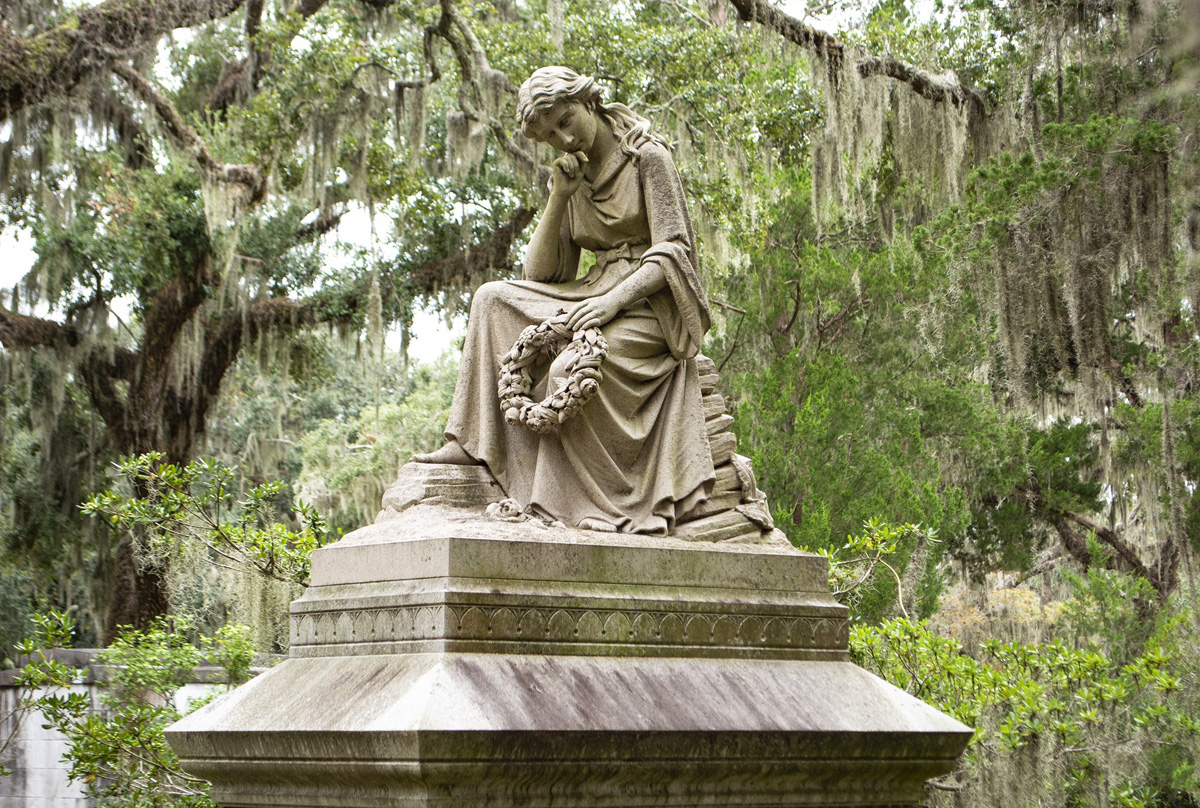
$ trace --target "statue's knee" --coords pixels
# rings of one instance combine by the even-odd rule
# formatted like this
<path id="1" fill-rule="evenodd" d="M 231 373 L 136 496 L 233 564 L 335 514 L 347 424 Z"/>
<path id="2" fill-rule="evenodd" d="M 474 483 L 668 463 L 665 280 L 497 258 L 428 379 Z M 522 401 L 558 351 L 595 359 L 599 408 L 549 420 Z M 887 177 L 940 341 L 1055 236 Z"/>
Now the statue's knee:
<path id="1" fill-rule="evenodd" d="M 560 352 L 551 363 L 549 368 L 548 375 L 553 385 L 557 386 L 563 382 L 569 375 L 571 363 L 575 360 L 577 355 L 573 349 L 567 348 Z"/>
<path id="2" fill-rule="evenodd" d="M 492 281 L 483 284 L 475 291 L 472 301 L 472 312 L 478 310 L 484 312 L 504 299 L 508 286 L 502 281 Z"/>

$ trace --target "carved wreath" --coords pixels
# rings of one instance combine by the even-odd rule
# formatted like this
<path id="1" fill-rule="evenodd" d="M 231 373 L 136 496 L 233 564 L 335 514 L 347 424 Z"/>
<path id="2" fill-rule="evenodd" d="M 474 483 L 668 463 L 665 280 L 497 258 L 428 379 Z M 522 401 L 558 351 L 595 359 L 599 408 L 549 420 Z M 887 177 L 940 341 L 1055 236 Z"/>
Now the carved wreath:
<path id="1" fill-rule="evenodd" d="M 561 313 L 539 324 L 527 327 L 518 338 L 509 352 L 501 359 L 498 392 L 502 412 L 507 423 L 521 426 L 540 434 L 548 433 L 579 411 L 597 393 L 602 376 L 600 367 L 607 354 L 607 342 L 598 328 L 587 328 L 575 333 L 566 325 L 567 314 Z M 566 368 L 568 375 L 563 384 L 541 402 L 535 402 L 528 396 L 533 384 L 529 367 L 542 356 L 553 358 L 565 347 L 575 354 Z"/>

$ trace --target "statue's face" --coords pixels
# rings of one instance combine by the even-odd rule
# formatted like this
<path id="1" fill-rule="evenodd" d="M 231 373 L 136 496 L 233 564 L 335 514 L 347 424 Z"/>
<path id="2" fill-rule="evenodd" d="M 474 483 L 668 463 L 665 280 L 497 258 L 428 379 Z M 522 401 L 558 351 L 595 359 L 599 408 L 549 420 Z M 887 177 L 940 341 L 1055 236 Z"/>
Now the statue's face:
<path id="1" fill-rule="evenodd" d="M 595 112 L 576 101 L 559 100 L 541 115 L 539 120 L 530 130 L 533 137 L 537 140 L 548 144 L 557 150 L 566 153 L 579 151 L 589 153 L 595 141 L 597 120 Z"/>

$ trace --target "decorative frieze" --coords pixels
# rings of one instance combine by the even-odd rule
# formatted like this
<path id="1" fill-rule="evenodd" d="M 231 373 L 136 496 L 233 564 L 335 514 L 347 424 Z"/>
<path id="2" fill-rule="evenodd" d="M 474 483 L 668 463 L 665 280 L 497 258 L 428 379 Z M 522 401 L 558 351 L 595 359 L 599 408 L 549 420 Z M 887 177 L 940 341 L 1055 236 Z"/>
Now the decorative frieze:
<path id="1" fill-rule="evenodd" d="M 682 611 L 622 610 L 431 604 L 405 607 L 293 614 L 291 644 L 293 649 L 324 649 L 332 653 L 354 653 L 348 645 L 454 640 L 535 643 L 562 647 L 562 653 L 578 653 L 576 646 L 674 646 L 684 649 L 781 649 L 845 651 L 848 639 L 848 620 L 839 617 L 701 613 Z"/>

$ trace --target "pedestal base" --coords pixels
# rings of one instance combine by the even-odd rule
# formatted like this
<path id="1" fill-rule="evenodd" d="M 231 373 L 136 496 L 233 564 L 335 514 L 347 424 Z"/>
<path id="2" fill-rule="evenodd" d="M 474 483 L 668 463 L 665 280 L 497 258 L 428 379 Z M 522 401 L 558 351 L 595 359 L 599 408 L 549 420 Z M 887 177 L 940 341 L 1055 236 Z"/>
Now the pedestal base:
<path id="1" fill-rule="evenodd" d="M 213 797 L 224 806 L 379 808 L 719 806 L 913 806 L 923 800 L 925 780 L 951 771 L 971 730 L 846 661 L 847 612 L 828 595 L 824 560 L 783 546 L 712 545 L 483 521 L 471 514 L 419 508 L 343 538 L 314 558 L 313 585 L 293 606 L 292 659 L 170 727 L 168 737 L 188 771 L 213 781 Z"/>

